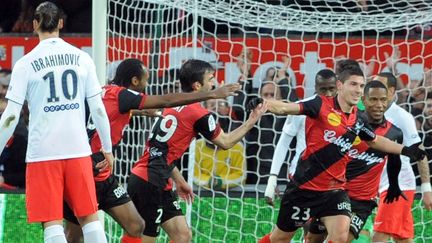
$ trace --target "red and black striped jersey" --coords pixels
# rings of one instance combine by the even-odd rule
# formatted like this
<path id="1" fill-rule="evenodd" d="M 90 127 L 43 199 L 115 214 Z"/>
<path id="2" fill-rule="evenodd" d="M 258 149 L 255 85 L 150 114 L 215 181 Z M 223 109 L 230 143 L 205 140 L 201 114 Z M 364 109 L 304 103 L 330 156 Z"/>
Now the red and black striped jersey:
<path id="1" fill-rule="evenodd" d="M 172 189 L 171 173 L 174 168 L 176 160 L 177 162 L 189 146 L 192 139 L 200 133 L 208 140 L 212 140 L 220 134 L 221 129 L 209 111 L 202 107 L 200 103 L 196 103 L 188 105 L 172 108 L 164 109 L 163 114 L 163 118 L 158 118 L 152 130 L 152 134 L 146 144 L 146 148 L 144 154 L 134 166 L 132 173 L 160 188 L 165 188 L 166 191 Z"/>
<path id="2" fill-rule="evenodd" d="M 348 163 L 346 175 L 347 178 L 346 189 L 350 198 L 358 200 L 369 200 L 374 199 L 377 195 L 381 176 L 386 160 L 389 163 L 396 159 L 400 159 L 399 155 L 388 155 L 385 153 L 371 148 L 363 141 L 358 144 L 354 144 L 353 148 L 348 152 L 348 156 L 353 160 Z M 398 143 L 402 143 L 403 139 L 403 135 L 401 130 L 390 122 L 385 120 L 380 124 L 370 124 L 373 128 L 376 134 L 387 138 Z"/>
<path id="3" fill-rule="evenodd" d="M 119 143 L 122 138 L 123 129 L 129 124 L 130 116 L 130 111 L 133 109 L 142 109 L 146 98 L 144 94 L 115 85 L 108 85 L 103 88 L 102 99 L 107 113 L 111 129 L 111 137 L 112 145 L 115 146 Z M 94 127 L 90 129 L 94 132 L 90 132 L 90 142 L 92 153 L 98 153 L 101 149 L 101 143 L 100 138 Z M 108 169 L 99 173 L 95 177 L 95 181 L 102 181 L 109 177 L 110 173 Z"/>
<path id="4" fill-rule="evenodd" d="M 357 107 L 353 107 L 352 113 L 347 114 L 342 111 L 337 101 L 337 97 L 316 96 L 300 102 L 301 113 L 306 115 L 305 126 L 306 148 L 300 159 L 292 180 L 299 188 L 315 191 L 326 191 L 340 189 L 344 189 L 346 166 L 349 160 L 347 153 L 355 142 L 362 140 L 370 141 L 375 139 L 375 134 L 365 121 L 357 113 Z"/>

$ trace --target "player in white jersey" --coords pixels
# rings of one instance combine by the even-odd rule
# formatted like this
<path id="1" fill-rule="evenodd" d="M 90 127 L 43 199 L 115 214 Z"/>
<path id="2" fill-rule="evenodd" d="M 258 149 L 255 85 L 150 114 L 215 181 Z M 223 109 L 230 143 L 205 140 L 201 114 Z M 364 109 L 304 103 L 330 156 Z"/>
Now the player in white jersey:
<path id="1" fill-rule="evenodd" d="M 296 116 L 292 115 L 288 115 L 287 119 L 283 127 L 282 133 L 275 150 L 271 167 L 270 175 L 265 192 L 265 196 L 268 204 L 274 206 L 274 201 L 275 192 L 277 192 L 277 179 L 279 172 L 288 152 L 292 139 L 296 136 L 296 144 L 295 155 L 291 161 L 289 168 L 289 177 L 293 175 L 297 166 L 297 162 L 300 156 L 306 147 L 305 136 L 305 115 L 300 115 Z M 318 95 L 335 96 L 337 91 L 336 86 L 336 76 L 334 72 L 328 69 L 323 69 L 316 74 L 315 81 L 315 89 Z"/>
<path id="2" fill-rule="evenodd" d="M 63 213 L 63 199 L 69 204 L 78 218 L 84 233 L 84 242 L 106 242 L 105 234 L 96 214 L 97 204 L 90 156 L 91 152 L 87 136 L 85 124 L 85 108 L 84 103 L 87 99 L 98 132 L 101 136 L 103 151 L 106 159 L 105 166 L 112 166 L 113 158 L 111 151 L 110 129 L 108 119 L 101 98 L 101 89 L 96 76 L 95 66 L 88 54 L 76 48 L 59 38 L 59 31 L 63 26 L 62 12 L 56 5 L 50 2 L 43 2 L 36 8 L 33 23 L 34 30 L 39 36 L 40 42 L 33 50 L 18 61 L 13 68 L 9 89 L 6 96 L 8 104 L 0 120 L 0 152 L 11 135 L 18 121 L 23 102 L 27 100 L 29 107 L 30 114 L 28 148 L 26 158 L 27 163 L 26 186 L 26 205 L 29 222 L 41 222 L 44 229 L 44 242 L 49 243 L 66 243 L 62 225 Z"/>
<path id="3" fill-rule="evenodd" d="M 375 234 L 373 238 L 373 242 L 386 242 L 391 236 L 397 242 L 412 242 L 414 235 L 413 216 L 412 218 L 411 208 L 414 198 L 416 187 L 415 176 L 409 158 L 401 155 L 402 167 L 399 176 L 399 183 L 400 189 L 407 195 L 408 200 L 399 200 L 389 204 L 383 203 L 388 187 L 388 179 L 386 169 L 384 169 L 381 178 L 379 191 L 380 195 L 380 200 L 377 213 L 374 224 L 374 228 Z M 382 73 L 373 79 L 380 81 L 387 86 L 389 97 L 389 107 L 385 113 L 385 118 L 401 129 L 403 134 L 403 145 L 408 146 L 422 142 L 417 131 L 415 121 L 412 115 L 402 108 L 393 102 L 396 88 L 397 81 L 393 74 L 389 73 Z M 417 162 L 422 183 L 421 188 L 423 195 L 423 204 L 427 210 L 431 210 L 432 206 L 432 196 L 428 163 L 427 158 Z"/>

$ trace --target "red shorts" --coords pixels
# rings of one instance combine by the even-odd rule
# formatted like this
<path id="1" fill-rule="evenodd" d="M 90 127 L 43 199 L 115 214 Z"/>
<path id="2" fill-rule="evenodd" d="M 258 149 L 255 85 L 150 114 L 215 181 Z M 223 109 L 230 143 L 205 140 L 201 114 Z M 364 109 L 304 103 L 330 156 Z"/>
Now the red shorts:
<path id="1" fill-rule="evenodd" d="M 374 224 L 374 231 L 389 234 L 394 238 L 399 239 L 412 239 L 414 236 L 414 228 L 412 212 L 411 211 L 414 198 L 415 190 L 409 190 L 407 191 L 403 191 L 407 197 L 408 201 L 400 197 L 399 200 L 390 204 L 385 204 L 384 199 L 387 194 L 387 191 L 384 191 L 380 196 L 380 200 Z"/>
<path id="2" fill-rule="evenodd" d="M 77 217 L 81 217 L 93 214 L 97 211 L 97 203 L 94 179 L 92 169 L 92 162 L 89 156 L 87 157 L 27 163 L 26 180 L 26 205 L 29 223 L 36 222 L 45 222 L 63 219 L 63 202 L 66 201 L 70 206 Z"/>

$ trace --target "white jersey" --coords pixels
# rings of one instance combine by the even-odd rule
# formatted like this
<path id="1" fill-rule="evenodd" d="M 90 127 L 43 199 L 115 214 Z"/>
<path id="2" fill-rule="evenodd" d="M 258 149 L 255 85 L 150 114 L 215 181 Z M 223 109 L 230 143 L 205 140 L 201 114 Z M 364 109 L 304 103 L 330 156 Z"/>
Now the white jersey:
<path id="1" fill-rule="evenodd" d="M 20 59 L 14 66 L 8 92 L 6 98 L 21 105 L 27 100 L 30 113 L 28 146 L 26 162 L 32 162 L 82 157 L 90 155 L 91 151 L 89 146 L 85 123 L 85 99 L 101 93 L 101 88 L 97 78 L 94 63 L 88 54 L 58 38 L 50 38 L 40 42 L 32 51 Z"/>
<path id="2" fill-rule="evenodd" d="M 416 126 L 414 118 L 412 115 L 402 108 L 394 103 L 393 103 L 385 113 L 385 118 L 399 128 L 400 128 L 403 134 L 403 145 L 408 146 L 421 142 Z M 401 170 L 398 177 L 400 189 L 403 190 L 416 190 L 416 185 L 415 176 L 411 166 L 410 159 L 405 156 L 401 156 L 402 165 Z M 388 179 L 386 168 L 384 168 L 381 178 L 379 191 L 380 193 L 388 189 L 389 184 Z"/>
<path id="3" fill-rule="evenodd" d="M 289 169 L 289 173 L 291 176 L 294 175 L 297 165 L 297 164 L 302 153 L 305 149 L 306 148 L 305 133 L 305 122 L 306 116 L 304 115 L 289 115 L 286 120 L 282 130 L 283 132 L 292 137 L 296 137 L 296 144 L 295 155 L 291 161 Z"/>

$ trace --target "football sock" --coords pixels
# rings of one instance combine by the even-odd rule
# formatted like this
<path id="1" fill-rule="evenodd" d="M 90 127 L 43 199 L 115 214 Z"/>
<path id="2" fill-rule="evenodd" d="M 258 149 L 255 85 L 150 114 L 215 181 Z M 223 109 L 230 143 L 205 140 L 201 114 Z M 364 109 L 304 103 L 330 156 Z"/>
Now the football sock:
<path id="1" fill-rule="evenodd" d="M 67 243 L 63 227 L 60 225 L 53 225 L 44 229 L 44 243 Z"/>
<path id="2" fill-rule="evenodd" d="M 93 221 L 83 226 L 82 229 L 85 243 L 107 243 L 107 239 L 106 238 L 105 233 L 100 222 L 98 221 Z"/>
<path id="3" fill-rule="evenodd" d="M 270 243 L 270 234 L 267 234 L 261 238 L 258 243 Z"/>
<path id="4" fill-rule="evenodd" d="M 134 237 L 124 234 L 122 237 L 121 242 L 122 243 L 141 243 L 141 237 L 138 238 Z"/>

